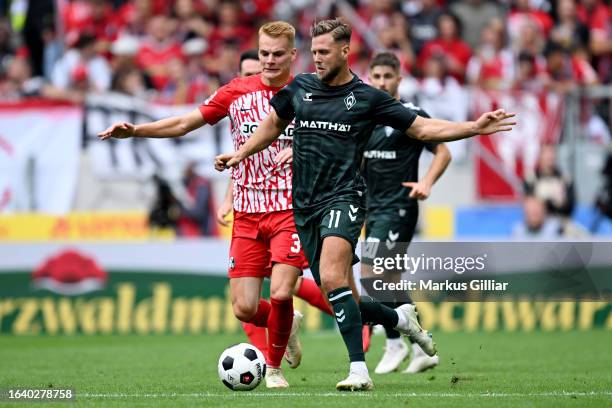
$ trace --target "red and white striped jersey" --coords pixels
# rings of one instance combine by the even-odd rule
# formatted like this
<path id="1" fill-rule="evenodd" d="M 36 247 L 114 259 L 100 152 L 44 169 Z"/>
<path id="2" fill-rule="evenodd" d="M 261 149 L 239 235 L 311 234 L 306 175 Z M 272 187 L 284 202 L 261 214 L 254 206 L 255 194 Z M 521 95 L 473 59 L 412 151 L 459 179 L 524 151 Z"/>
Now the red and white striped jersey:
<path id="1" fill-rule="evenodd" d="M 292 177 L 291 164 L 279 165 L 273 160 L 280 151 L 292 145 L 293 124 L 290 124 L 280 137 L 267 148 L 243 160 L 238 167 L 232 170 L 234 210 L 249 213 L 259 213 L 292 209 L 291 187 Z M 260 74 L 247 77 L 237 78 L 219 89 L 198 108 L 207 124 L 214 124 L 224 117 L 229 116 L 231 124 L 231 131 L 235 150 L 238 150 L 253 133 L 259 124 L 269 113 L 271 109 L 269 101 L 281 87 L 275 88 L 262 84 Z"/>

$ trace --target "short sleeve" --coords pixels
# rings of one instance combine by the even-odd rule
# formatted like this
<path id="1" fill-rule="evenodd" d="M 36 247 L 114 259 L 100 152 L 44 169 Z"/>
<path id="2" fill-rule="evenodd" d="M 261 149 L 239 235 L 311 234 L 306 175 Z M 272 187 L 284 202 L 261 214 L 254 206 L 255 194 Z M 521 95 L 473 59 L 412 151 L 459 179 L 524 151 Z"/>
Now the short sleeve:
<path id="1" fill-rule="evenodd" d="M 411 110 L 407 108 L 400 102 L 391 96 L 386 92 L 372 88 L 373 94 L 371 102 L 372 110 L 372 116 L 374 119 L 375 123 L 391 127 L 404 133 L 412 124 L 416 118 L 417 115 Z"/>
<path id="2" fill-rule="evenodd" d="M 270 101 L 271 106 L 273 107 L 278 117 L 284 120 L 292 120 L 295 116 L 295 110 L 292 103 L 294 95 L 297 90 L 298 86 L 295 79 L 292 82 L 277 92 L 273 98 Z"/>
<path id="3" fill-rule="evenodd" d="M 220 88 L 203 103 L 198 107 L 202 115 L 204 120 L 207 124 L 214 125 L 228 114 L 230 105 L 235 100 L 235 94 L 232 82 Z"/>

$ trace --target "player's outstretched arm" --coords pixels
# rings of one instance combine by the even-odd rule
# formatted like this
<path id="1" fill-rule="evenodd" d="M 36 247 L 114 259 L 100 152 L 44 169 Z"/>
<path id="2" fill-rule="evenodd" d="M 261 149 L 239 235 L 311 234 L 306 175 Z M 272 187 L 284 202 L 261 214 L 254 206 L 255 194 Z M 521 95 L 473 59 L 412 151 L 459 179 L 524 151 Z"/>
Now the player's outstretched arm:
<path id="1" fill-rule="evenodd" d="M 114 124 L 104 131 L 97 135 L 102 141 L 112 137 L 121 139 L 125 138 L 134 137 L 165 138 L 169 138 L 182 136 L 204 125 L 205 121 L 199 110 L 197 109 L 180 116 L 176 116 L 149 123 L 136 125 L 126 122 L 119 122 Z"/>
<path id="2" fill-rule="evenodd" d="M 485 113 L 476 121 L 460 122 L 452 122 L 439 119 L 425 118 L 418 116 L 410 127 L 406 131 L 406 135 L 423 141 L 444 142 L 459 140 L 479 135 L 491 134 L 502 131 L 510 131 L 517 123 L 512 118 L 516 115 L 513 113 L 507 113 L 502 109 L 494 111 Z"/>
<path id="3" fill-rule="evenodd" d="M 451 155 L 446 145 L 442 143 L 435 146 L 434 157 L 426 174 L 422 179 L 417 182 L 403 182 L 402 185 L 406 187 L 411 187 L 410 197 L 415 198 L 419 200 L 423 200 L 428 198 L 434 184 L 444 172 L 451 160 Z"/>
<path id="4" fill-rule="evenodd" d="M 216 157 L 215 162 L 215 170 L 222 171 L 231 167 L 235 167 L 244 159 L 268 147 L 272 142 L 278 138 L 284 129 L 288 126 L 291 121 L 282 119 L 277 114 L 273 108 L 270 113 L 260 124 L 255 132 L 241 147 L 238 151 L 230 154 L 223 154 Z"/>

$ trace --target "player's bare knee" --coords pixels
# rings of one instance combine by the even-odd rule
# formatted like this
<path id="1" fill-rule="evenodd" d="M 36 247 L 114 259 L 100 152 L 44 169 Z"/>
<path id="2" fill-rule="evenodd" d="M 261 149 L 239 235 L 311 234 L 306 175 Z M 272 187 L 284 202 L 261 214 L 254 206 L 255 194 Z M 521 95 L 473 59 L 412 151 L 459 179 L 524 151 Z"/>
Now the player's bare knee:
<path id="1" fill-rule="evenodd" d="M 257 311 L 257 305 L 250 305 L 250 304 L 238 301 L 233 304 L 233 310 L 235 317 L 241 321 L 245 322 L 249 322 L 255 315 Z"/>
<path id="2" fill-rule="evenodd" d="M 275 264 L 272 270 L 270 293 L 271 298 L 279 300 L 287 300 L 292 298 L 296 286 L 296 282 L 299 276 L 300 270 L 292 266 L 280 264 Z"/>
<path id="3" fill-rule="evenodd" d="M 348 283 L 344 276 L 339 276 L 329 275 L 327 276 L 321 276 L 321 282 L 322 286 L 326 293 L 339 288 L 348 286 Z"/>
<path id="4" fill-rule="evenodd" d="M 270 297 L 279 300 L 287 300 L 292 298 L 293 294 L 294 285 L 292 284 L 290 285 L 280 286 L 275 288 L 271 288 L 270 293 Z"/>

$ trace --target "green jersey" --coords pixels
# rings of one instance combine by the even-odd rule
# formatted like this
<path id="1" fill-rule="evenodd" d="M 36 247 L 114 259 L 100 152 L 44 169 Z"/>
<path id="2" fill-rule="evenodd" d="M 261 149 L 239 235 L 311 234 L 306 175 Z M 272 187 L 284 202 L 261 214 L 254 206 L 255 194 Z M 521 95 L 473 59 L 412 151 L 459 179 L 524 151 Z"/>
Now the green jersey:
<path id="1" fill-rule="evenodd" d="M 293 137 L 293 178 L 292 189 L 294 209 L 298 211 L 316 208 L 333 202 L 361 200 L 365 190 L 365 183 L 360 173 L 360 166 L 365 146 L 376 125 L 388 125 L 403 132 L 411 126 L 416 117 L 415 113 L 401 104 L 387 93 L 376 89 L 364 83 L 356 76 L 348 83 L 338 86 L 330 86 L 320 81 L 315 74 L 301 74 L 272 98 L 271 104 L 280 118 L 286 120 L 296 119 Z"/>
<path id="2" fill-rule="evenodd" d="M 404 187 L 401 183 L 407 181 L 418 182 L 418 161 L 423 148 L 434 151 L 436 144 L 423 142 L 407 137 L 405 133 L 388 126 L 379 125 L 374 130 L 372 136 L 366 144 L 363 163 L 363 174 L 365 178 L 367 187 L 367 205 L 368 217 L 383 213 L 390 213 L 397 214 L 398 210 L 403 210 L 417 205 L 417 201 L 409 197 L 411 188 Z M 424 117 L 430 117 L 426 112 L 410 103 L 404 103 L 405 107 L 412 110 L 418 115 Z"/>

